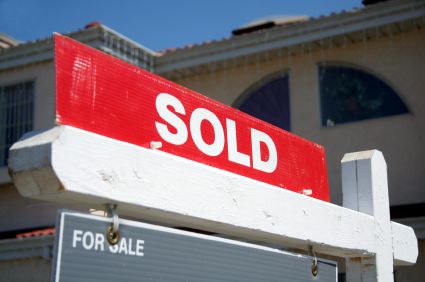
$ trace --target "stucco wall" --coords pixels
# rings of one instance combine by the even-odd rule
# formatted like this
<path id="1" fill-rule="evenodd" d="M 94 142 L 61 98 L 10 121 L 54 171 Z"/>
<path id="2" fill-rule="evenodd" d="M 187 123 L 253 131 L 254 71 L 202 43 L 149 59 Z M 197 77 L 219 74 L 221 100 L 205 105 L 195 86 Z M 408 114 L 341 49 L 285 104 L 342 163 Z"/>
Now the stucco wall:
<path id="1" fill-rule="evenodd" d="M 55 226 L 57 213 L 57 210 L 63 208 L 86 212 L 89 212 L 88 208 L 77 207 L 73 206 L 66 206 L 59 204 L 21 196 L 16 188 L 13 184 L 0 186 L 0 233 L 3 232 L 24 230 L 33 229 L 42 229 L 42 228 Z"/>
<path id="2" fill-rule="evenodd" d="M 302 55 L 291 56 L 291 61 L 286 57 L 282 58 L 281 64 L 276 60 L 260 63 L 258 68 L 255 63 L 234 69 L 230 66 L 226 71 L 204 74 L 197 81 L 195 77 L 183 78 L 175 82 L 228 105 L 233 105 L 236 99 L 248 88 L 260 78 L 281 70 L 288 70 L 290 75 L 291 125 L 293 133 L 324 146 L 326 151 L 331 202 L 342 205 L 341 170 L 340 161 L 345 153 L 373 149 L 382 151 L 387 162 L 389 179 L 390 205 L 398 205 L 425 202 L 425 140 L 424 136 L 425 124 L 425 102 L 423 98 L 425 86 L 425 75 L 421 70 L 425 69 L 424 49 L 425 39 L 425 30 L 422 29 L 392 36 L 383 36 L 362 42 L 347 44 L 345 48 L 333 46 L 330 50 L 327 45 L 323 51 L 319 50 L 309 55 L 307 51 Z M 326 128 L 320 126 L 320 117 L 318 64 L 340 63 L 344 65 L 353 66 L 372 73 L 386 82 L 399 94 L 410 110 L 411 114 L 344 124 Z"/>
<path id="3" fill-rule="evenodd" d="M 20 195 L 17 189 L 11 184 L 9 185 L 0 187 L 0 232 L 37 228 L 50 227 L 55 225 L 56 219 L 57 209 L 61 207 L 61 206 L 57 204 L 24 197 Z"/>
<path id="4" fill-rule="evenodd" d="M 12 260 L 6 261 L 0 261 L 0 265 L 1 281 L 7 282 L 11 281 L 18 282 L 33 282 L 50 281 L 52 263 L 50 260 L 46 260 L 40 257 L 32 257 L 32 258 Z"/>
<path id="5" fill-rule="evenodd" d="M 31 81 L 35 81 L 35 93 L 34 130 L 47 129 L 54 126 L 55 112 L 55 96 L 54 69 L 53 60 L 41 62 L 23 67 L 21 67 L 0 72 L 0 85 L 8 85 L 16 83 Z M 7 168 L 0 168 L 0 184 L 10 183 L 11 180 L 7 172 Z"/>

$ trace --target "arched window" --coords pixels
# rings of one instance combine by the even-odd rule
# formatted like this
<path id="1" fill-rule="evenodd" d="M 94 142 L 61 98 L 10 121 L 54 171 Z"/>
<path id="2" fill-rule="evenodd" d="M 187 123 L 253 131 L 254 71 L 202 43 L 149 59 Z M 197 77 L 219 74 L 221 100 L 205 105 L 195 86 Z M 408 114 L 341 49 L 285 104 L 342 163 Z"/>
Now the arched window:
<path id="1" fill-rule="evenodd" d="M 289 80 L 288 75 L 283 75 L 285 76 L 274 77 L 268 80 L 264 83 L 260 85 L 253 86 L 247 94 L 243 95 L 244 99 L 236 105 L 239 110 L 264 121 L 288 131 L 290 131 L 290 117 L 289 94 Z"/>
<path id="2" fill-rule="evenodd" d="M 320 66 L 319 71 L 321 110 L 321 126 L 332 126 L 338 124 L 390 116 L 409 113 L 409 110 L 397 94 L 386 83 L 369 73 L 354 68 L 339 66 Z"/>

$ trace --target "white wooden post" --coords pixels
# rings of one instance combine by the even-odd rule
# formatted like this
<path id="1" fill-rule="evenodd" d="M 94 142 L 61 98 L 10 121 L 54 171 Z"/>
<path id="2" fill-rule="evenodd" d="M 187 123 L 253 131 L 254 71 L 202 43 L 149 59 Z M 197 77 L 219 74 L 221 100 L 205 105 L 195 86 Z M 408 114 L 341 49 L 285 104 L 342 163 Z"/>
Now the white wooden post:
<path id="1" fill-rule="evenodd" d="M 350 209 L 373 216 L 374 218 L 376 253 L 375 257 L 349 258 L 346 259 L 346 265 L 347 281 L 393 281 L 393 252 L 392 231 L 390 219 L 387 174 L 387 167 L 382 153 L 376 150 L 366 151 L 346 154 L 342 161 L 343 206 Z"/>

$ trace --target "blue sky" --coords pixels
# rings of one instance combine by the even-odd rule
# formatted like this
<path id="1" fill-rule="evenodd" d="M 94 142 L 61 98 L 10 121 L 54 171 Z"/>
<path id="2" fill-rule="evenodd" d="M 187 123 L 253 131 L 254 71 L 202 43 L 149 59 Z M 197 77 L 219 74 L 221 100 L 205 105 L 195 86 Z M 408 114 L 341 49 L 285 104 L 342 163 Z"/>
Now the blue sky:
<path id="1" fill-rule="evenodd" d="M 232 30 L 251 21 L 264 16 L 280 14 L 308 15 L 314 17 L 356 7 L 363 7 L 361 0 L 264 0 L 260 1 L 248 0 L 241 1 L 229 0 L 216 0 L 212 1 L 200 0 L 174 0 L 140 1 L 130 0 L 112 1 L 74 0 L 70 1 L 60 0 L 0 0 L 0 31 L 22 41 L 28 41 L 51 36 L 52 32 L 64 33 L 77 30 L 94 21 L 100 21 L 108 27 L 153 50 L 160 50 L 230 36 Z"/>

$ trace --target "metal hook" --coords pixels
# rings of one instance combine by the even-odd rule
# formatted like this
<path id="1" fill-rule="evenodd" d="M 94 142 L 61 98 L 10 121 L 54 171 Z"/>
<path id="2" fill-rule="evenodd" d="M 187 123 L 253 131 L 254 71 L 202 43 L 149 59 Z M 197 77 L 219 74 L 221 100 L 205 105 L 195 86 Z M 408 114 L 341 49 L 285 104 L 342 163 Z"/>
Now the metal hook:
<path id="1" fill-rule="evenodd" d="M 118 215 L 116 211 L 117 207 L 117 205 L 108 204 L 108 210 L 110 215 L 111 213 L 112 217 L 112 224 L 108 229 L 106 233 L 106 237 L 108 241 L 111 245 L 116 245 L 118 242 L 120 238 L 120 234 L 118 229 L 119 227 L 119 219 Z"/>
<path id="2" fill-rule="evenodd" d="M 114 232 L 118 231 L 119 225 L 119 219 L 118 215 L 116 211 L 117 207 L 117 205 L 108 204 L 108 213 L 112 215 L 113 219 L 112 224 L 113 222 L 113 228 L 112 232 Z"/>
<path id="3" fill-rule="evenodd" d="M 318 271 L 317 258 L 312 246 L 308 246 L 308 255 L 310 255 L 310 250 L 313 253 L 314 257 L 314 261 L 312 265 L 312 272 L 313 276 L 317 276 L 318 275 Z"/>

